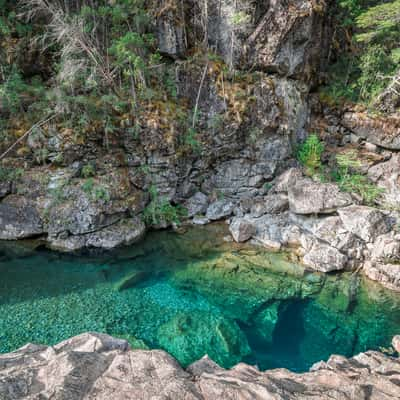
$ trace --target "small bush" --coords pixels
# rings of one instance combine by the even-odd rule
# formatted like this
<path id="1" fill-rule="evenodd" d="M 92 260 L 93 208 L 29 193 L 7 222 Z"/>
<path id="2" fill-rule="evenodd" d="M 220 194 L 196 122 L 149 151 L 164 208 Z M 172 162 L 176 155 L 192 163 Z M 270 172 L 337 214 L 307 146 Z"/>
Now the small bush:
<path id="1" fill-rule="evenodd" d="M 150 189 L 151 202 L 145 209 L 143 213 L 143 218 L 146 224 L 151 225 L 157 225 L 164 224 L 168 225 L 174 223 L 178 225 L 181 223 L 181 219 L 187 215 L 187 210 L 181 206 L 173 206 L 167 199 L 160 197 L 156 188 L 153 185 Z"/>
<path id="2" fill-rule="evenodd" d="M 95 170 L 95 166 L 91 163 L 88 164 L 83 166 L 81 172 L 81 176 L 84 178 L 89 178 L 95 176 L 96 172 Z"/>
<path id="3" fill-rule="evenodd" d="M 297 155 L 298 159 L 305 168 L 308 175 L 313 176 L 320 172 L 322 164 L 321 161 L 321 157 L 325 149 L 324 143 L 320 140 L 316 134 L 311 134 L 299 148 Z"/>
<path id="4" fill-rule="evenodd" d="M 0 166 L 0 182 L 11 182 L 16 180 L 20 178 L 23 174 L 23 170 L 20 168 L 12 168 L 4 167 Z"/>
<path id="5" fill-rule="evenodd" d="M 336 160 L 338 165 L 338 170 L 334 172 L 334 176 L 339 186 L 343 191 L 356 194 L 361 197 L 364 203 L 372 206 L 383 192 L 385 191 L 374 184 L 364 175 L 359 172 L 359 168 L 361 167 L 361 163 L 355 151 L 346 151 L 348 152 L 336 156 Z"/>

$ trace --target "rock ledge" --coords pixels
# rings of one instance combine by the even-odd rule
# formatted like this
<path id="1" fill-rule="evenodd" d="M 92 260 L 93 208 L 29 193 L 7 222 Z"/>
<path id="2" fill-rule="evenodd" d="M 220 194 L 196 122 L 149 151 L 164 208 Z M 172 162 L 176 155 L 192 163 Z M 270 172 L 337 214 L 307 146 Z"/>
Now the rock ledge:
<path id="1" fill-rule="evenodd" d="M 184 370 L 169 354 L 159 350 L 131 350 L 125 340 L 116 339 L 103 334 L 93 333 L 86 333 L 51 347 L 29 344 L 12 353 L 0 355 L 0 399 L 5 400 L 28 399 L 108 400 L 171 399 L 179 400 L 222 399 L 272 399 L 276 400 L 307 399 L 339 399 L 343 400 L 366 399 L 375 400 L 398 399 L 400 394 L 400 359 L 371 351 L 360 354 L 350 359 L 333 355 L 328 361 L 315 364 L 308 373 L 298 374 L 282 369 L 260 372 L 257 368 L 244 364 L 239 364 L 230 370 L 222 369 L 206 356 Z"/>

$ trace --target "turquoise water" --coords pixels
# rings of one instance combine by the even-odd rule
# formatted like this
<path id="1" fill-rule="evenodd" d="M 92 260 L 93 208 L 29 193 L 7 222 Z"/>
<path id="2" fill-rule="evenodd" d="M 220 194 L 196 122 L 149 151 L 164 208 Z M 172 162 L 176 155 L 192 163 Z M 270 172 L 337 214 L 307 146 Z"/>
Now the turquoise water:
<path id="1" fill-rule="evenodd" d="M 333 353 L 349 356 L 364 350 L 388 347 L 392 336 L 400 333 L 400 296 L 384 289 L 378 285 L 350 274 L 330 275 L 311 274 L 289 260 L 288 256 L 267 253 L 261 250 L 224 242 L 224 225 L 201 228 L 182 234 L 160 232 L 149 235 L 144 242 L 128 248 L 109 253 L 66 255 L 9 243 L 0 244 L 0 352 L 9 352 L 29 342 L 52 344 L 86 331 L 97 331 L 128 339 L 136 348 L 162 348 L 169 352 L 185 366 L 207 354 L 222 366 L 230 367 L 241 361 L 258 365 L 260 369 L 283 367 L 296 371 L 305 371 L 315 362 L 326 359 Z"/>

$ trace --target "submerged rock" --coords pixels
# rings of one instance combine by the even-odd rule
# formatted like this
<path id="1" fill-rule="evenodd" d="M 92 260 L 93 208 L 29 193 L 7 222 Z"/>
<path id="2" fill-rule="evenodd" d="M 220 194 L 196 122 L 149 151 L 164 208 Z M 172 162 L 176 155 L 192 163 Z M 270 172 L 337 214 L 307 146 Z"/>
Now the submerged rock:
<path id="1" fill-rule="evenodd" d="M 183 399 L 187 400 L 244 399 L 255 399 L 294 400 L 315 398 L 321 400 L 345 400 L 364 399 L 368 389 L 368 400 L 397 399 L 400 392 L 400 359 L 391 357 L 378 352 L 369 351 L 348 359 L 341 356 L 331 356 L 327 362 L 319 362 L 313 366 L 310 372 L 297 374 L 284 369 L 279 369 L 261 372 L 255 367 L 240 363 L 230 370 L 221 368 L 209 358 L 205 357 L 194 363 L 185 371 L 173 358 L 163 351 L 157 350 L 129 350 L 127 341 L 93 333 L 88 333 L 73 338 L 54 347 L 27 345 L 13 353 L 0 355 L 0 398 L 6 400 L 45 398 L 57 398 L 90 400 Z M 392 343 L 398 351 L 397 339 Z"/>
<path id="2" fill-rule="evenodd" d="M 151 271 L 135 271 L 133 272 L 121 279 L 121 281 L 116 284 L 116 290 L 118 291 L 122 291 L 129 288 L 133 287 L 139 283 L 142 282 L 151 275 Z"/>
<path id="3" fill-rule="evenodd" d="M 170 321 L 160 327 L 158 331 L 159 343 L 163 348 L 168 348 L 170 352 L 178 358 L 184 365 L 188 365 L 192 360 L 203 356 L 205 352 L 218 362 L 223 364 L 227 363 L 238 362 L 251 352 L 249 345 L 245 336 L 235 322 L 227 320 L 221 317 L 212 315 L 205 313 L 196 312 L 195 316 L 191 317 L 184 314 L 179 314 Z"/>

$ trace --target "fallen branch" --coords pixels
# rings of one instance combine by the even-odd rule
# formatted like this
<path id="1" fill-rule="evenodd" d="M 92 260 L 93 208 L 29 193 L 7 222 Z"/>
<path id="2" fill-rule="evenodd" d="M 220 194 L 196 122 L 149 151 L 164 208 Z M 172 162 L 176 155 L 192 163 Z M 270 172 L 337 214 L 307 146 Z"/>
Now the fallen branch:
<path id="1" fill-rule="evenodd" d="M 44 125 L 56 117 L 56 114 L 49 117 L 47 117 L 36 123 L 26 132 L 15 142 L 3 153 L 0 156 L 0 160 L 1 160 L 6 156 L 20 143 L 26 138 L 36 129 Z"/>
<path id="2" fill-rule="evenodd" d="M 204 82 L 208 68 L 209 63 L 208 60 L 204 68 L 197 96 L 193 115 L 192 126 L 193 130 L 195 128 L 197 116 L 198 109 L 201 93 L 201 92 Z"/>

